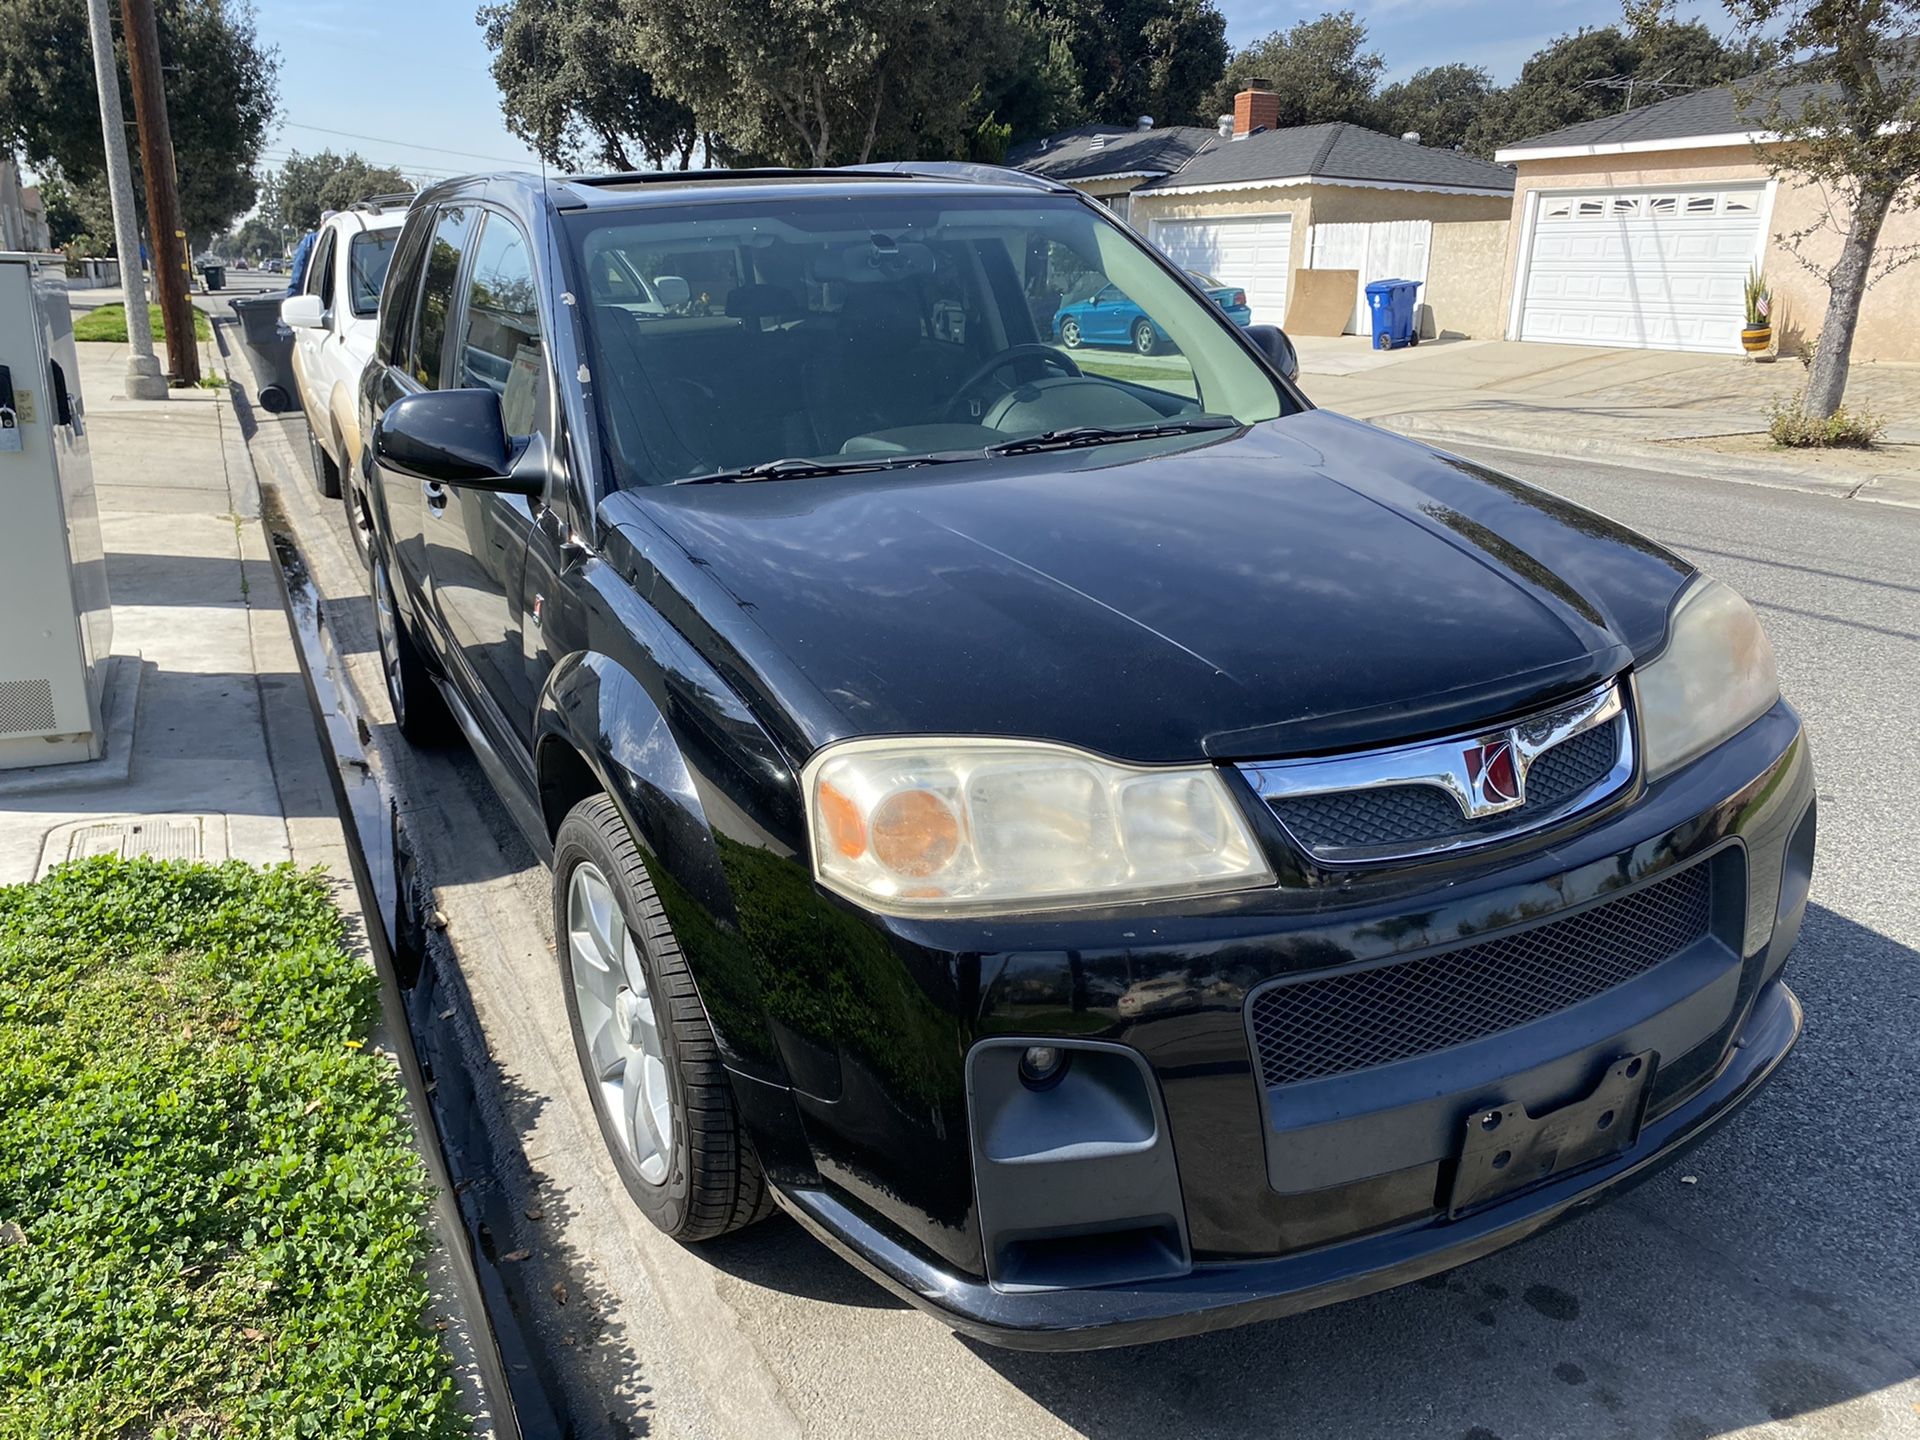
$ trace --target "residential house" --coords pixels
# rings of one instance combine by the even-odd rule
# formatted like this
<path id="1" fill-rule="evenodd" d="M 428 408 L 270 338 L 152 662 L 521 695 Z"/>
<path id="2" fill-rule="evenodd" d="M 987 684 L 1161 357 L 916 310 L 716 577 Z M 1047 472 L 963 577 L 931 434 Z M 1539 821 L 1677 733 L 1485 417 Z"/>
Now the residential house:
<path id="1" fill-rule="evenodd" d="M 1504 334 L 1512 339 L 1728 353 L 1740 350 L 1745 279 L 1756 266 L 1774 290 L 1773 322 L 1782 349 L 1790 352 L 1813 341 L 1828 301 L 1825 282 L 1798 261 L 1788 237 L 1804 234 L 1804 258 L 1823 268 L 1837 256 L 1846 210 L 1830 206 L 1822 187 L 1771 174 L 1779 140 L 1744 120 L 1737 86 L 1691 93 L 1521 141 L 1497 151 L 1496 160 L 1514 165 L 1517 177 L 1503 287 Z M 1920 265 L 1894 271 L 1867 292 L 1851 353 L 1855 360 L 1920 360 Z M 1878 240 L 1881 252 L 1920 243 L 1920 213 L 1890 215 Z M 1801 87 L 1780 97 L 1789 106 L 1813 87 Z"/>
<path id="2" fill-rule="evenodd" d="M 1514 174 L 1500 166 L 1342 122 L 1277 129 L 1278 96 L 1259 83 L 1236 96 L 1234 115 L 1222 117 L 1219 129 L 1086 127 L 1022 147 L 1008 158 L 1017 167 L 1063 181 L 1106 202 L 1181 265 L 1246 289 L 1256 323 L 1282 323 L 1294 274 L 1302 268 L 1357 271 L 1355 306 L 1348 329 L 1365 333 L 1361 291 L 1369 280 L 1400 277 L 1421 282 L 1422 334 L 1499 335 L 1505 318 L 1498 305 Z"/>

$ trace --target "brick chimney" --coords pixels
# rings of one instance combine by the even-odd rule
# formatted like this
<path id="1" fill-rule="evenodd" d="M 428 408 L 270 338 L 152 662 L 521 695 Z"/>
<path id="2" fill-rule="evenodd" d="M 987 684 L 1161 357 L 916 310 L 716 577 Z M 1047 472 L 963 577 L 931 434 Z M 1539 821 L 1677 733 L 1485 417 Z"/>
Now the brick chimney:
<path id="1" fill-rule="evenodd" d="M 1240 140 L 1259 128 L 1273 129 L 1277 124 L 1279 113 L 1279 101 L 1268 80 L 1253 79 L 1248 82 L 1248 88 L 1237 93 L 1234 99 L 1233 137 Z"/>

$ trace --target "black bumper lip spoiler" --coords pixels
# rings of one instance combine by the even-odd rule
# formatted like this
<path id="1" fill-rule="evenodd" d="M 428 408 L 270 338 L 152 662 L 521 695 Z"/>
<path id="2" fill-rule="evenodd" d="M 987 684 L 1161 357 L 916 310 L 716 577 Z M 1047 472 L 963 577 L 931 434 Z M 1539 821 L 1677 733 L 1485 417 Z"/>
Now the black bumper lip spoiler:
<path id="1" fill-rule="evenodd" d="M 1186 1276 L 1136 1287 L 1006 1293 L 975 1277 L 952 1274 L 885 1235 L 859 1212 L 822 1189 L 775 1190 L 775 1198 L 805 1229 L 883 1286 L 966 1336 L 1012 1350 L 1067 1351 L 1125 1346 L 1202 1333 L 1279 1317 L 1395 1287 L 1493 1253 L 1639 1183 L 1691 1148 L 1753 1097 L 1797 1043 L 1803 1023 L 1800 1002 L 1785 984 L 1775 979 L 1763 989 L 1718 1075 L 1679 1108 L 1644 1127 L 1639 1145 L 1624 1154 L 1451 1222 L 1434 1220 L 1277 1259 L 1199 1263 Z"/>

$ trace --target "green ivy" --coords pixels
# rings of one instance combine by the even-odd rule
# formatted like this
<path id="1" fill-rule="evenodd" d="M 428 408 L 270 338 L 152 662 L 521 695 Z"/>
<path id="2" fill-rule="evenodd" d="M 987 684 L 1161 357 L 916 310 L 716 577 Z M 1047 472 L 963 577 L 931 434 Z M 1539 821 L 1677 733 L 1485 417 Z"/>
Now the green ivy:
<path id="1" fill-rule="evenodd" d="M 144 1436 L 454 1436 L 465 1432 L 440 1340 L 425 1324 L 426 1189 L 392 1060 L 365 1047 L 380 1010 L 377 977 L 344 949 L 341 923 L 319 876 L 232 863 L 216 867 L 98 859 L 65 866 L 37 884 L 0 888 L 0 1440 Z"/>

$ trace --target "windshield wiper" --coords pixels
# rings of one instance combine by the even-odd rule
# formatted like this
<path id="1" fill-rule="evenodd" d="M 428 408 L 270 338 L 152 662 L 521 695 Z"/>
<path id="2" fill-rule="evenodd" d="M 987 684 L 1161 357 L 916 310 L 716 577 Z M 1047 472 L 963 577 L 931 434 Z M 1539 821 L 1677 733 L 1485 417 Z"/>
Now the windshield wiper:
<path id="1" fill-rule="evenodd" d="M 979 452 L 967 452 L 911 455 L 848 457 L 830 460 L 819 460 L 791 457 L 761 462 L 742 468 L 677 479 L 668 483 L 675 485 L 733 483 L 809 478 L 910 468 L 979 457 Z"/>
<path id="2" fill-rule="evenodd" d="M 1120 427 L 1084 426 L 1056 429 L 987 446 L 986 453 L 992 455 L 1014 455 L 1184 434 L 1241 428 L 1240 422 L 1228 416 L 1196 416 L 1149 425 Z"/>

